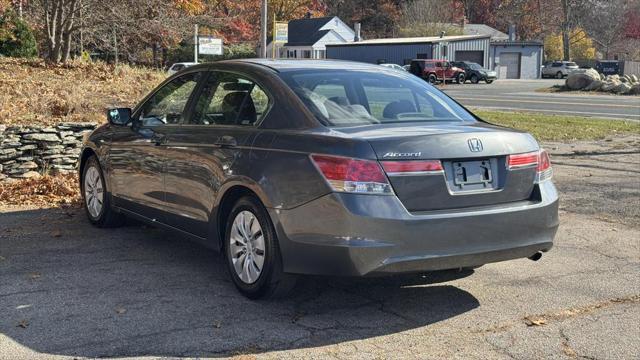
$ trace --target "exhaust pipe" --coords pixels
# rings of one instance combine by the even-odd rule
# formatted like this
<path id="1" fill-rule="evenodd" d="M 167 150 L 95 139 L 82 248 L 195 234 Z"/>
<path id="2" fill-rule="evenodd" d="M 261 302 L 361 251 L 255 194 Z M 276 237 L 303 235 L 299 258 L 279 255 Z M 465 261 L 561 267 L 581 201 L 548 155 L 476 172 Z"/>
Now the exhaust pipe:
<path id="1" fill-rule="evenodd" d="M 536 253 L 529 257 L 527 258 L 533 261 L 538 261 L 542 256 L 542 252 L 540 251 L 536 252 Z"/>

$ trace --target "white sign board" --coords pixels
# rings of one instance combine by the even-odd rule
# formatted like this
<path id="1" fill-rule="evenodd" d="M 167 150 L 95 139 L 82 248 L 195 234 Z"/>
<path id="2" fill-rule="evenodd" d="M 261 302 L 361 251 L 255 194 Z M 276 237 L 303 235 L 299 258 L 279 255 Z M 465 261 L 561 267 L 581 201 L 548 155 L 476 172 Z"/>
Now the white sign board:
<path id="1" fill-rule="evenodd" d="M 198 39 L 199 45 L 199 54 L 210 55 L 223 55 L 223 46 L 222 39 L 211 37 L 200 36 Z"/>

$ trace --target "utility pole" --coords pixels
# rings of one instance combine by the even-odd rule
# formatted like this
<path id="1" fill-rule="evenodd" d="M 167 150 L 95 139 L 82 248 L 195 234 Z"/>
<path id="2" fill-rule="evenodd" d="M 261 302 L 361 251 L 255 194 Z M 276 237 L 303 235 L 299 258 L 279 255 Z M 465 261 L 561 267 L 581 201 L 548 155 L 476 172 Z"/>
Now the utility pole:
<path id="1" fill-rule="evenodd" d="M 198 34 L 198 24 L 195 24 L 194 33 L 194 63 L 198 63 L 198 41 L 199 43 Z"/>
<path id="2" fill-rule="evenodd" d="M 260 49 L 260 58 L 267 58 L 267 48 L 266 50 L 267 42 L 267 0 L 262 0 L 261 9 L 261 26 Z"/>

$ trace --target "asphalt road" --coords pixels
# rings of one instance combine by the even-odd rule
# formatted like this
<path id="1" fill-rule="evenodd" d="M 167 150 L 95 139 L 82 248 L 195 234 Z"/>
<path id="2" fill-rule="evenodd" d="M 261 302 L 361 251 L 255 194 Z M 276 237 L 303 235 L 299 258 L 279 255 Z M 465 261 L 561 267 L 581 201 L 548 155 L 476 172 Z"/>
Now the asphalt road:
<path id="1" fill-rule="evenodd" d="M 621 119 L 640 120 L 640 96 L 619 96 L 604 94 L 600 95 L 579 93 L 573 94 L 536 92 L 537 89 L 548 88 L 557 84 L 563 84 L 565 80 L 545 79 L 539 80 L 498 80 L 491 84 L 480 83 L 476 84 L 467 83 L 463 85 L 453 84 L 448 84 L 440 88 L 464 105 L 473 108 L 484 108 L 511 111 L 520 111 L 539 112 L 547 114 L 574 115 Z"/>
<path id="2" fill-rule="evenodd" d="M 555 178 L 562 195 L 561 224 L 554 248 L 537 263 L 525 259 L 487 265 L 467 274 L 454 272 L 382 279 L 303 278 L 289 298 L 277 301 L 249 301 L 238 294 L 228 278 L 220 256 L 174 234 L 140 226 L 106 229 L 91 228 L 80 210 L 42 209 L 0 207 L 0 359 L 47 359 L 55 357 L 168 357 L 311 358 L 531 359 L 548 358 L 637 359 L 640 355 L 640 230 L 639 136 L 620 140 L 575 144 L 544 144 L 552 152 L 555 163 Z"/>

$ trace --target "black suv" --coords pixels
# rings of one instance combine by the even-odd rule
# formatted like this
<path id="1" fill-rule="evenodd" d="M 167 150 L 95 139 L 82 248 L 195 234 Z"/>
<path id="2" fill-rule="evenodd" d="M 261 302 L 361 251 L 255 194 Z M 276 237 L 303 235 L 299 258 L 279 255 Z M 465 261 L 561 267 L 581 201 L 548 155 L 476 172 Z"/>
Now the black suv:
<path id="1" fill-rule="evenodd" d="M 457 62 L 452 62 L 453 66 L 460 68 L 464 70 L 466 74 L 466 79 L 470 81 L 475 84 L 480 81 L 484 81 L 488 84 L 492 83 L 497 77 L 496 72 L 491 70 L 485 69 L 480 65 L 476 63 L 464 61 Z"/>

